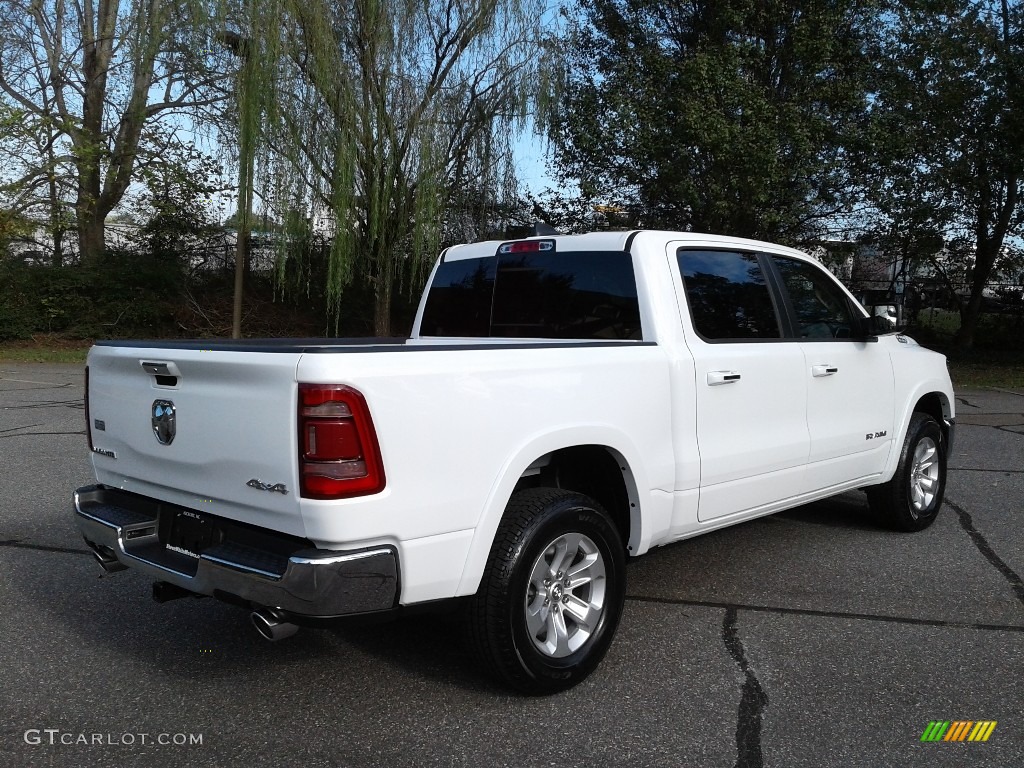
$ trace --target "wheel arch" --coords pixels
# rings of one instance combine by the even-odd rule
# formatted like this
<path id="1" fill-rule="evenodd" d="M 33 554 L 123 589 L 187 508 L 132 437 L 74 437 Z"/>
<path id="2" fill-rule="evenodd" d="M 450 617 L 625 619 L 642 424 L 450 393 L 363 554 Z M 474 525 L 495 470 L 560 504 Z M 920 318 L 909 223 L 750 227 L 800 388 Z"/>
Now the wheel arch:
<path id="1" fill-rule="evenodd" d="M 925 382 L 904 401 L 902 412 L 898 414 L 899 429 L 893 440 L 892 447 L 883 477 L 883 481 L 888 481 L 895 474 L 903 444 L 906 439 L 911 419 L 915 412 L 923 412 L 933 417 L 939 424 L 947 449 L 952 439 L 952 427 L 955 413 L 952 392 L 940 382 Z"/>
<path id="2" fill-rule="evenodd" d="M 944 434 L 944 439 L 949 440 L 949 422 L 953 414 L 950 401 L 943 393 L 932 391 L 918 398 L 911 411 L 927 413 L 937 421 Z"/>
<path id="3" fill-rule="evenodd" d="M 640 489 L 648 487 L 639 453 L 627 436 L 614 430 L 583 428 L 540 437 L 523 446 L 508 460 L 496 479 L 478 520 L 457 595 L 474 594 L 479 585 L 495 534 L 512 495 L 520 489 L 534 487 L 553 487 L 576 491 L 592 498 L 608 511 L 621 535 L 628 554 L 637 552 L 641 545 L 643 504 Z"/>

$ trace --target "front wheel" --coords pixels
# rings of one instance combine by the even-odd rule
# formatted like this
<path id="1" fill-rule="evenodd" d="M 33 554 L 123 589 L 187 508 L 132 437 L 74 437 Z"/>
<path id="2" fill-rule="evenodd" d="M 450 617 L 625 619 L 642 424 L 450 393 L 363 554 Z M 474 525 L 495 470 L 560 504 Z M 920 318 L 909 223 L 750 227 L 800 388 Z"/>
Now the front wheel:
<path id="1" fill-rule="evenodd" d="M 946 483 L 946 450 L 941 428 L 932 416 L 916 411 L 912 416 L 895 475 L 890 482 L 867 489 L 869 506 L 897 530 L 912 532 L 923 530 L 934 522 L 942 502 Z"/>
<path id="2" fill-rule="evenodd" d="M 578 684 L 597 666 L 610 645 L 620 617 L 625 595 L 625 556 L 621 536 L 609 516 L 596 502 L 578 493 L 558 489 L 540 488 L 524 490 L 512 497 L 497 532 L 479 590 L 470 603 L 469 629 L 471 641 L 481 662 L 498 679 L 520 691 L 537 694 L 554 693 Z"/>

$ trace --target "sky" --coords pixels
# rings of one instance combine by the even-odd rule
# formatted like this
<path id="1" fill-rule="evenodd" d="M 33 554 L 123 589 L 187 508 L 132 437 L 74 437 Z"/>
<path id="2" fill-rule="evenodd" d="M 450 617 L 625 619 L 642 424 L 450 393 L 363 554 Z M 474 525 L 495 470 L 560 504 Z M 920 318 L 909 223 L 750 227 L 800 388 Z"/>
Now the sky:
<path id="1" fill-rule="evenodd" d="M 555 181 L 548 172 L 548 164 L 550 159 L 545 151 L 545 141 L 543 137 L 536 136 L 529 128 L 521 134 L 513 149 L 515 160 L 516 173 L 524 190 L 536 195 L 541 194 L 546 188 L 555 188 Z"/>

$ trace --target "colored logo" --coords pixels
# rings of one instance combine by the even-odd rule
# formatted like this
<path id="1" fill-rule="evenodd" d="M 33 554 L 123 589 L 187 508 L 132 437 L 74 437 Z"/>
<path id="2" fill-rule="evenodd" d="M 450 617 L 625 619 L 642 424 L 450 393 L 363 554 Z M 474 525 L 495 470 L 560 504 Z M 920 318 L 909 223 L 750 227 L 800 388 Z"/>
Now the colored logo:
<path id="1" fill-rule="evenodd" d="M 937 742 L 941 741 L 952 742 L 983 742 L 988 740 L 997 725 L 997 721 L 931 721 L 919 739 L 923 742 Z"/>

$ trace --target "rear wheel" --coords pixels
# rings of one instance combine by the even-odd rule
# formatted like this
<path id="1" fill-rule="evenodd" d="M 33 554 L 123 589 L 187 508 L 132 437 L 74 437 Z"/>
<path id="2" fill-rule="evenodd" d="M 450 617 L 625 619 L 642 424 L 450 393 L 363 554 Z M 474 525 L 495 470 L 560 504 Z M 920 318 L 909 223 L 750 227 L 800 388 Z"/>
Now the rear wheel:
<path id="1" fill-rule="evenodd" d="M 625 593 L 625 555 L 621 537 L 607 513 L 596 502 L 578 493 L 557 489 L 538 488 L 521 491 L 511 499 L 497 533 L 479 590 L 470 603 L 469 629 L 474 649 L 485 667 L 502 682 L 526 693 L 555 693 L 579 683 L 596 667 L 610 645 L 621 614 Z"/>
<path id="2" fill-rule="evenodd" d="M 942 431 L 935 419 L 928 414 L 916 412 L 912 416 L 895 475 L 890 482 L 867 489 L 869 505 L 891 526 L 902 531 L 920 531 L 934 523 L 943 499 L 946 479 L 946 454 Z"/>

